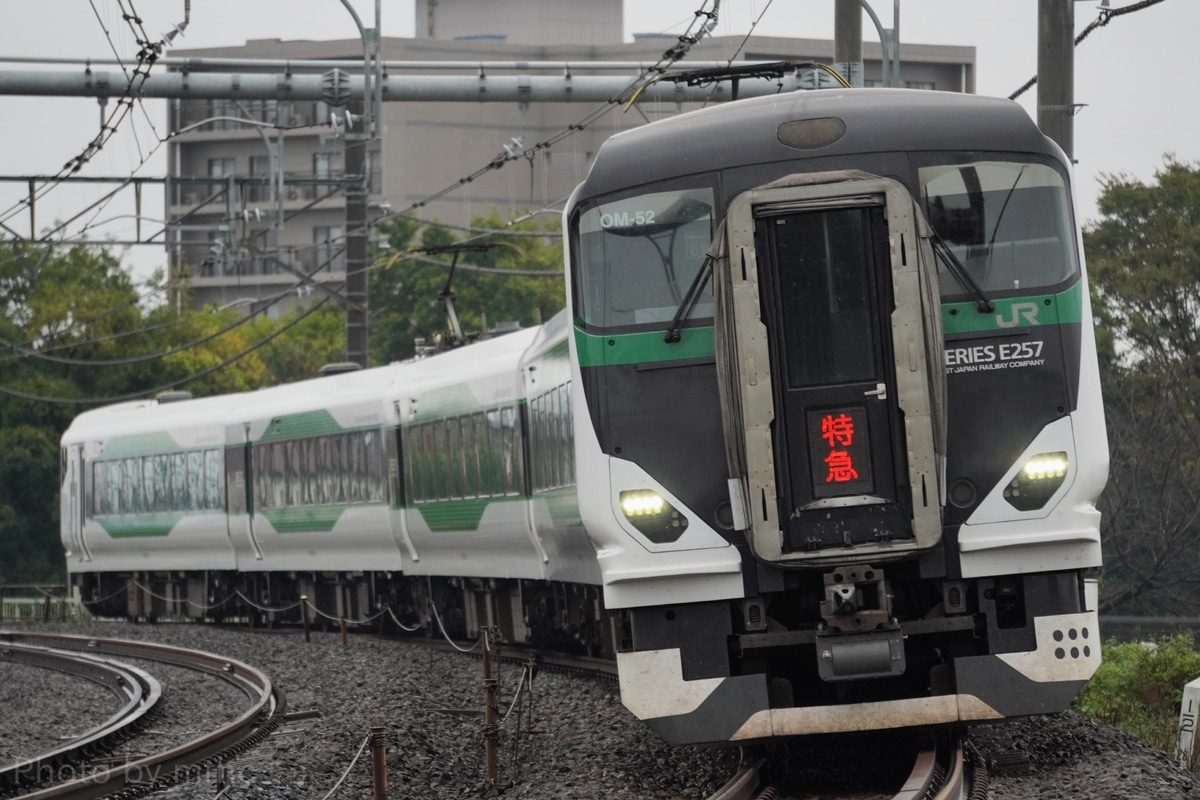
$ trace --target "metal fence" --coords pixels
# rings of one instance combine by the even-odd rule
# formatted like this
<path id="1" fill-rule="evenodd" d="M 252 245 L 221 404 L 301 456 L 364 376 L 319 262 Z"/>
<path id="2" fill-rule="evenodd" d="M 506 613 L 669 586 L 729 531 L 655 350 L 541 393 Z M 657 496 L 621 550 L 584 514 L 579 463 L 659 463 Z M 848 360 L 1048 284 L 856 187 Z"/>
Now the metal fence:
<path id="1" fill-rule="evenodd" d="M 27 622 L 73 621 L 83 619 L 88 616 L 74 597 L 69 595 L 65 586 L 61 585 L 21 585 L 0 586 L 0 623 Z"/>

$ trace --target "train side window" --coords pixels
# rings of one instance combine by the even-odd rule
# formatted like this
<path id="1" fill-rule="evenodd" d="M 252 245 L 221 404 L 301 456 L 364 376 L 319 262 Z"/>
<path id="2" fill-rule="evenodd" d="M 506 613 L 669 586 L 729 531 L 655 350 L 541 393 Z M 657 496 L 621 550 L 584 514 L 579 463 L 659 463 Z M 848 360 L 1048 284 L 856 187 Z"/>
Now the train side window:
<path id="1" fill-rule="evenodd" d="M 136 513 L 148 513 L 155 510 L 155 491 L 153 473 L 154 468 L 152 458 L 148 456 L 143 456 L 137 459 L 140 470 L 141 491 L 134 497 L 138 502 Z"/>
<path id="2" fill-rule="evenodd" d="M 165 454 L 157 454 L 145 457 L 145 464 L 151 469 L 153 490 L 153 501 L 148 504 L 147 512 L 164 512 L 172 509 L 172 503 L 169 488 L 168 459 Z"/>
<path id="3" fill-rule="evenodd" d="M 426 474 L 423 468 L 425 457 L 422 432 L 419 428 L 402 428 L 404 466 L 403 473 L 406 486 L 406 496 L 414 502 L 419 502 L 426 498 L 425 479 Z"/>
<path id="4" fill-rule="evenodd" d="M 205 482 L 204 459 L 205 451 L 195 450 L 183 454 L 185 462 L 184 471 L 184 479 L 186 487 L 183 491 L 188 500 L 189 508 L 196 510 L 205 510 L 209 508 L 207 499 L 204 492 Z"/>
<path id="5" fill-rule="evenodd" d="M 121 462 L 107 462 L 107 470 L 109 485 L 109 495 L 108 514 L 118 514 L 122 512 L 124 472 Z"/>
<path id="6" fill-rule="evenodd" d="M 189 499 L 186 489 L 186 454 L 181 452 L 167 455 L 168 469 L 167 468 L 169 488 L 173 510 L 180 511 L 192 510 L 189 503 Z"/>
<path id="7" fill-rule="evenodd" d="M 516 424 L 516 409 L 510 406 L 501 410 L 502 429 L 504 434 L 503 451 L 504 493 L 508 496 L 514 496 L 522 493 L 521 479 L 523 466 L 521 456 L 520 430 Z"/>
<path id="8" fill-rule="evenodd" d="M 364 479 L 365 483 L 364 500 L 368 502 L 378 502 L 380 497 L 381 477 L 381 468 L 378 456 L 377 436 L 374 431 L 366 431 L 363 435 L 363 441 Z"/>
<path id="9" fill-rule="evenodd" d="M 456 499 L 463 499 L 466 495 L 465 472 L 461 418 L 454 417 L 446 420 L 446 424 L 449 449 L 448 472 L 451 488 L 451 496 Z"/>
<path id="10" fill-rule="evenodd" d="M 313 475 L 313 502 L 317 505 L 328 505 L 331 487 L 330 456 L 329 436 L 321 436 L 314 439 L 312 457 L 313 461 L 311 468 Z"/>
<path id="11" fill-rule="evenodd" d="M 272 442 L 270 446 L 270 495 L 268 507 L 277 508 L 283 508 L 287 505 L 286 482 L 286 471 L 285 467 L 286 461 L 284 443 L 280 442 Z"/>
<path id="12" fill-rule="evenodd" d="M 218 448 L 204 450 L 204 504 L 197 503 L 197 506 L 212 510 L 221 510 L 225 508 L 225 499 L 223 473 L 222 450 Z"/>
<path id="13" fill-rule="evenodd" d="M 483 483 L 486 494 L 492 497 L 503 496 L 503 486 L 502 471 L 500 463 L 501 443 L 502 439 L 500 413 L 498 409 L 490 409 L 485 414 L 486 433 L 483 438 L 483 446 L 484 458 L 480 468 L 484 474 Z"/>
<path id="14" fill-rule="evenodd" d="M 270 445 L 260 445 L 251 447 L 251 464 L 247 465 L 247 470 L 253 473 L 254 489 L 253 504 L 256 509 L 264 509 L 270 507 Z"/>
<path id="15" fill-rule="evenodd" d="M 93 491 L 90 512 L 91 516 L 97 516 L 107 514 L 107 465 L 103 462 L 93 462 L 92 467 Z"/>
<path id="16" fill-rule="evenodd" d="M 463 433 L 463 448 L 466 494 L 470 497 L 477 498 L 483 495 L 479 475 L 479 429 L 478 425 L 479 413 L 461 417 L 461 422 Z"/>

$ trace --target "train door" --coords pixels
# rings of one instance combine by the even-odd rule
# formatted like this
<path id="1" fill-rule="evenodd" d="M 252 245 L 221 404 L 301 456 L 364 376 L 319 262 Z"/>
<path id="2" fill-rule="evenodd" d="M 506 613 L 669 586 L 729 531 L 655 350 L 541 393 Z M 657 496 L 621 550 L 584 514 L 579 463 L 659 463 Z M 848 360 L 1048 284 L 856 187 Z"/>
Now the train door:
<path id="1" fill-rule="evenodd" d="M 90 552 L 85 541 L 83 528 L 86 511 L 84 484 L 86 462 L 83 445 L 72 445 L 63 449 L 63 474 L 61 519 L 65 537 L 64 545 L 72 552 L 78 562 L 88 562 L 92 560 Z"/>
<path id="2" fill-rule="evenodd" d="M 895 373 L 889 338 L 883 335 L 893 306 L 882 201 L 871 200 L 852 207 L 792 208 L 789 204 L 760 206 L 756 215 L 756 241 L 775 392 L 777 427 L 775 447 L 786 550 L 815 550 L 870 541 L 912 538 L 909 517 L 894 461 L 905 444 L 897 436 Z"/>
<path id="3" fill-rule="evenodd" d="M 390 424 L 385 421 L 384 430 L 390 430 L 390 435 L 385 437 L 388 472 L 390 522 L 393 538 L 398 548 L 414 562 L 420 561 L 419 554 L 410 536 L 405 511 L 406 495 L 404 461 L 403 432 L 400 425 L 401 414 L 400 401 L 393 401 L 394 419 Z"/>
<path id="4" fill-rule="evenodd" d="M 939 444 L 935 443 L 929 361 L 941 364 L 937 295 L 920 289 L 922 260 L 931 277 L 932 259 L 927 240 L 918 235 L 911 196 L 895 181 L 852 179 L 835 183 L 755 190 L 731 205 L 729 262 L 740 268 L 726 268 L 726 287 L 758 295 L 724 319 L 738 342 L 733 359 L 753 373 L 738 376 L 747 459 L 749 515 L 758 514 L 763 536 L 755 536 L 756 551 L 774 560 L 847 558 L 849 551 L 888 553 L 940 538 Z"/>
<path id="5" fill-rule="evenodd" d="M 261 562 L 263 555 L 255 535 L 254 522 L 255 507 L 254 500 L 254 470 L 252 445 L 249 441 L 249 426 L 244 424 L 242 432 L 245 443 L 226 447 L 226 469 L 228 534 L 239 560 L 252 558 Z"/>

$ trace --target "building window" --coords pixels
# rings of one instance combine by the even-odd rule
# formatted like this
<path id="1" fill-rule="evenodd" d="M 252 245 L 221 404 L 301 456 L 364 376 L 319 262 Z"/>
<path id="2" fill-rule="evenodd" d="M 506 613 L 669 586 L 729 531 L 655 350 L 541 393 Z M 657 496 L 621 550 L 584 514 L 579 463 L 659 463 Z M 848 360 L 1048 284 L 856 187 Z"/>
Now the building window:
<path id="1" fill-rule="evenodd" d="M 326 178 L 337 177 L 340 173 L 340 154 L 334 153 L 313 153 L 313 176 L 319 178 Z"/>
<path id="2" fill-rule="evenodd" d="M 214 158 L 208 160 L 208 176 L 215 178 L 222 178 L 232 176 L 235 172 L 235 158 Z"/>
<path id="3" fill-rule="evenodd" d="M 344 255 L 345 245 L 344 226 L 318 226 L 313 228 L 314 260 L 310 269 L 315 270 L 325 269 L 332 271 L 345 271 Z"/>
<path id="4" fill-rule="evenodd" d="M 906 81 L 905 84 L 906 88 L 912 89 L 929 90 L 935 90 L 935 83 L 931 81 Z"/>
<path id="5" fill-rule="evenodd" d="M 253 181 L 245 187 L 245 197 L 248 202 L 254 203 L 271 201 L 271 187 L 268 181 Z M 271 179 L 270 156 L 251 156 L 249 160 L 250 175 L 256 178 L 264 178 Z"/>

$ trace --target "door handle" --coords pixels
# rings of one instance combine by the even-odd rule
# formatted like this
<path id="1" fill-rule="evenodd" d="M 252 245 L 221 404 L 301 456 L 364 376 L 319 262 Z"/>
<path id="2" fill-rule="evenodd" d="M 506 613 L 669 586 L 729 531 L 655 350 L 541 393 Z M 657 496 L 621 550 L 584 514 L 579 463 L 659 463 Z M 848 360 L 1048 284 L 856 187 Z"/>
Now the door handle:
<path id="1" fill-rule="evenodd" d="M 887 388 L 885 383 L 876 383 L 876 389 L 864 392 L 864 396 L 872 397 L 876 397 L 881 400 L 887 400 Z"/>

